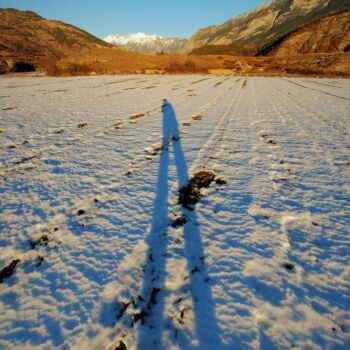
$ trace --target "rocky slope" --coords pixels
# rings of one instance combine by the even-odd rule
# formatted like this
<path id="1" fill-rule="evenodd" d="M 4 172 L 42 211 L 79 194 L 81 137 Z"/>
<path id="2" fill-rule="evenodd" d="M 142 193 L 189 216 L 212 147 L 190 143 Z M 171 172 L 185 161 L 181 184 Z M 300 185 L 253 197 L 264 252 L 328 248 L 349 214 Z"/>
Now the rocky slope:
<path id="1" fill-rule="evenodd" d="M 183 53 L 206 54 L 226 54 L 249 55 L 255 55 L 265 48 L 270 46 L 277 42 L 281 41 L 285 36 L 298 29 L 318 19 L 334 13 L 350 10 L 350 0 L 276 0 L 262 5 L 255 10 L 229 20 L 222 25 L 209 27 L 198 31 L 186 44 L 181 51 Z"/>
<path id="2" fill-rule="evenodd" d="M 340 14 L 328 16 L 312 23 L 289 35 L 285 40 L 275 47 L 271 47 L 271 54 L 279 56 L 294 55 L 312 53 L 339 52 L 345 52 L 350 50 L 350 11 L 348 11 Z"/>
<path id="3" fill-rule="evenodd" d="M 58 21 L 53 21 L 47 20 L 30 11 L 21 11 L 13 9 L 0 9 L 0 70 L 7 71 L 14 67 L 15 63 L 22 61 L 41 68 L 48 67 L 58 60 L 84 48 L 110 47 L 109 44 L 74 26 Z"/>
<path id="4" fill-rule="evenodd" d="M 134 51 L 152 53 L 172 53 L 176 52 L 182 48 L 186 42 L 186 39 L 172 38 L 163 37 L 158 35 L 147 35 L 143 33 L 132 33 L 134 34 L 122 35 L 109 35 L 103 40 L 117 47 L 130 51 Z"/>

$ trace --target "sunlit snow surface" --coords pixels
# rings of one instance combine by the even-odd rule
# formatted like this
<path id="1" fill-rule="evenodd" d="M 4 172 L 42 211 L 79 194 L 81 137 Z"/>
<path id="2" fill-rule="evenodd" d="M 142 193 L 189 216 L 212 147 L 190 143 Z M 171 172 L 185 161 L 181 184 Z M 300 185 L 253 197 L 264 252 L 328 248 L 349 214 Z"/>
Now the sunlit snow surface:
<path id="1" fill-rule="evenodd" d="M 211 349 L 350 349 L 350 210 L 350 81 L 337 79 L 256 78 L 207 76 L 106 76 L 73 78 L 0 78 L 0 162 L 1 202 L 0 270 L 16 259 L 22 260 L 10 276 L 0 284 L 0 349 L 123 349 L 122 343 L 129 349 Z M 192 213 L 181 207 L 177 202 L 178 187 L 197 171 L 207 168 L 226 179 L 226 184 L 211 183 Z M 181 139 L 172 141 L 161 151 L 169 114 L 178 121 Z M 176 227 L 169 225 L 176 217 L 186 216 L 187 224 Z"/>

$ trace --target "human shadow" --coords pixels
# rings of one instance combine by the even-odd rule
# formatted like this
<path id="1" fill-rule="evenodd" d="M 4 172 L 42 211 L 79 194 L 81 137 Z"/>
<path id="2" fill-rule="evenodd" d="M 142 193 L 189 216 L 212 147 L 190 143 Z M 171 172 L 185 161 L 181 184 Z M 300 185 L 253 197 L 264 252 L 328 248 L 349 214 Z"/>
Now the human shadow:
<path id="1" fill-rule="evenodd" d="M 168 214 L 168 200 L 169 186 L 168 182 L 169 166 L 169 148 L 173 145 L 173 154 L 177 172 L 179 188 L 188 184 L 189 180 L 188 169 L 180 139 L 179 128 L 174 109 L 168 101 L 164 99 L 162 108 L 163 116 L 163 138 L 157 184 L 157 191 L 154 205 L 151 230 L 146 242 L 148 246 L 146 266 L 144 273 L 143 287 L 140 301 L 142 305 L 140 314 L 137 320 L 141 322 L 138 328 L 137 349 L 142 350 L 167 348 L 162 343 L 163 330 L 172 326 L 177 334 L 173 339 L 180 348 L 193 349 L 221 349 L 218 323 L 216 318 L 205 256 L 199 225 L 195 211 L 190 211 L 180 205 L 180 212 L 187 222 L 183 225 L 184 241 L 184 255 L 187 259 L 188 277 L 188 288 L 191 296 L 195 321 L 195 329 L 198 345 L 194 346 L 184 334 L 179 334 L 171 321 L 164 318 L 165 299 L 168 293 L 163 289 L 167 275 L 166 268 L 167 250 L 169 241 L 168 236 L 169 219 Z"/>

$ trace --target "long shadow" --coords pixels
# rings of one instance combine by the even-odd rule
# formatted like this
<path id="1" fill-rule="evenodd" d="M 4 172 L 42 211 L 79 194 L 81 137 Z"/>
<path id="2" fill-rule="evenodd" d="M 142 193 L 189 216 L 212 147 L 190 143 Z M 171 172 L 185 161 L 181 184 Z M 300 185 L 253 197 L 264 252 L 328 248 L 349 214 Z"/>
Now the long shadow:
<path id="1" fill-rule="evenodd" d="M 179 135 L 179 128 L 174 109 L 168 101 L 164 100 L 162 108 L 163 114 L 163 141 L 158 174 L 157 191 L 154 206 L 151 231 L 147 240 L 148 248 L 141 301 L 143 305 L 139 318 L 141 323 L 138 334 L 137 345 L 138 350 L 153 350 L 166 348 L 162 343 L 163 331 L 168 325 L 164 318 L 164 311 L 166 292 L 162 289 L 166 279 L 166 264 L 168 241 L 168 191 L 169 146 L 173 145 L 173 152 L 178 178 L 179 188 L 188 184 L 189 180 L 188 170 Z M 181 335 L 175 340 L 181 348 L 192 349 L 222 349 L 219 332 L 210 285 L 210 281 L 198 222 L 195 211 L 189 211 L 181 206 L 182 215 L 187 218 L 187 222 L 184 226 L 184 250 L 187 261 L 187 266 L 189 273 L 189 289 L 192 299 L 192 303 L 194 310 L 196 334 L 199 346 L 194 347 L 185 336 Z"/>

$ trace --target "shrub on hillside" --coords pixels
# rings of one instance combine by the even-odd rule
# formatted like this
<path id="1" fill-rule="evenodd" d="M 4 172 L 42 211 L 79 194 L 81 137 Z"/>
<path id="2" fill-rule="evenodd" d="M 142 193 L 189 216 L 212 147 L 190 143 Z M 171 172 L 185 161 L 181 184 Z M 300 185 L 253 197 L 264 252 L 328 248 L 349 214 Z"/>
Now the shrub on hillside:
<path id="1" fill-rule="evenodd" d="M 70 63 L 67 68 L 64 69 L 64 72 L 69 73 L 69 75 L 83 75 L 87 74 L 91 72 L 91 68 L 87 65 L 86 64 L 82 64 Z"/>
<path id="2" fill-rule="evenodd" d="M 198 67 L 193 61 L 189 60 L 187 60 L 187 61 L 183 63 L 179 62 L 172 62 L 167 66 L 165 67 L 165 71 L 169 73 L 204 73 L 208 71 L 209 70 L 205 67 Z"/>
<path id="3" fill-rule="evenodd" d="M 88 75 L 92 72 L 92 68 L 86 64 L 82 64 L 70 63 L 69 65 L 65 67 L 61 67 L 56 65 L 49 67 L 46 71 L 47 74 L 51 76 L 71 76 Z"/>
<path id="4" fill-rule="evenodd" d="M 65 31 L 61 29 L 55 29 L 55 30 L 51 32 L 52 36 L 54 37 L 56 41 L 62 44 L 66 44 L 68 47 L 72 47 L 74 45 L 75 41 L 76 40 L 70 39 L 66 36 L 66 35 Z"/>

